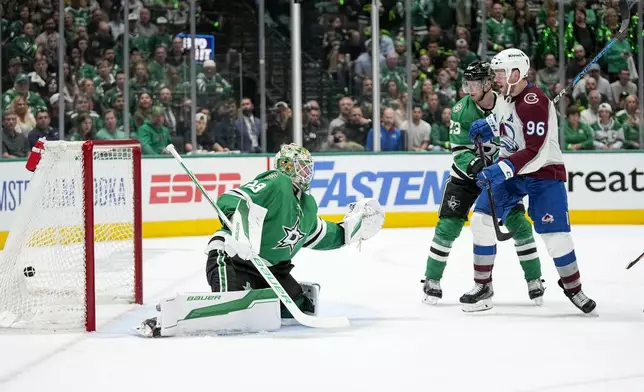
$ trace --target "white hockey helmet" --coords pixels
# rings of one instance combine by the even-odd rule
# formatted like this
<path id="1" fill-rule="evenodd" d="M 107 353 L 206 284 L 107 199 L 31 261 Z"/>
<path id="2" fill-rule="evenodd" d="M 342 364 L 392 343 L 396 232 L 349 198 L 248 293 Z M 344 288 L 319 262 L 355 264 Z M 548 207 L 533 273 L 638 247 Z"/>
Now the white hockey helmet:
<path id="1" fill-rule="evenodd" d="M 518 69 L 521 79 L 527 78 L 530 67 L 530 58 L 522 51 L 511 47 L 510 49 L 506 49 L 496 54 L 491 61 L 491 66 L 492 70 L 504 70 L 509 80 L 511 74 L 514 69 Z"/>

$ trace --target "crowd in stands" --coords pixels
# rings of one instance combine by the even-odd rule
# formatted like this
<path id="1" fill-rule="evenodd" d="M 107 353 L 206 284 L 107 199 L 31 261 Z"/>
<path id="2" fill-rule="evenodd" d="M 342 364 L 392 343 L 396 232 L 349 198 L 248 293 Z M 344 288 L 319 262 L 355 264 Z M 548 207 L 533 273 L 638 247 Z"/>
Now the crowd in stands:
<path id="1" fill-rule="evenodd" d="M 213 59 L 199 63 L 196 84 L 199 93 L 196 119 L 191 116 L 189 57 L 179 34 L 186 31 L 186 2 L 158 0 L 132 0 L 126 13 L 118 0 L 65 0 L 65 37 L 58 37 L 58 0 L 2 0 L 2 105 L 3 119 L 2 158 L 25 157 L 39 138 L 60 139 L 58 102 L 65 101 L 64 134 L 65 140 L 118 139 L 129 135 L 141 141 L 145 154 L 165 154 L 164 147 L 172 141 L 184 153 L 242 151 L 261 152 L 261 123 L 252 98 L 239 99 L 239 95 Z M 463 71 L 470 62 L 511 47 L 520 48 L 531 57 L 533 67 L 528 77 L 552 98 L 564 87 L 560 80 L 563 73 L 567 84 L 615 36 L 621 21 L 617 1 L 565 0 L 565 17 L 559 16 L 556 1 L 486 0 L 486 21 L 475 0 L 412 0 L 413 40 L 406 43 L 404 28 L 405 13 L 400 1 L 382 0 L 380 7 L 380 79 L 373 81 L 369 24 L 371 1 L 347 0 L 339 1 L 317 1 L 320 22 L 311 29 L 319 35 L 324 54 L 320 64 L 342 94 L 336 98 L 337 112 L 323 112 L 318 101 L 303 102 L 303 144 L 312 151 L 364 151 L 373 149 L 373 102 L 377 98 L 381 105 L 381 150 L 386 151 L 449 151 L 450 108 L 466 94 L 461 87 Z M 618 40 L 565 98 L 567 110 L 559 115 L 566 139 L 561 145 L 567 150 L 590 150 L 639 149 L 641 116 L 637 94 L 641 80 L 637 74 L 637 17 L 634 13 L 629 34 Z M 267 151 L 276 151 L 282 143 L 292 141 L 292 103 L 280 102 L 268 108 Z M 559 69 L 558 23 L 565 23 L 565 69 Z M 58 47 L 65 44 L 64 86 L 58 86 Z M 129 18 L 129 53 L 123 53 L 124 17 Z M 412 86 L 407 85 L 406 51 L 412 51 Z M 125 80 L 123 65 L 125 56 L 129 56 L 131 80 Z M 124 84 L 129 83 L 129 107 L 125 107 Z M 196 146 L 192 144 L 191 128 L 194 122 L 197 130 Z M 381 97 L 373 97 L 373 83 L 380 85 Z M 411 122 L 407 121 L 407 101 L 412 100 Z M 487 42 L 482 41 L 481 26 L 487 26 Z M 125 128 L 123 112 L 130 111 L 130 121 Z"/>

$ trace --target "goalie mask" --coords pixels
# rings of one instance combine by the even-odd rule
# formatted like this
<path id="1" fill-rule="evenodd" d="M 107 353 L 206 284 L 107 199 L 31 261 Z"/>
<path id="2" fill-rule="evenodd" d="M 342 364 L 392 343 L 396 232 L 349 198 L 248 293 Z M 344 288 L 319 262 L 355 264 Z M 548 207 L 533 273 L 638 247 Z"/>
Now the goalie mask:
<path id="1" fill-rule="evenodd" d="M 287 145 L 283 145 L 275 157 L 274 168 L 280 172 L 290 177 L 294 185 L 303 192 L 308 191 L 314 174 L 314 161 L 309 151 L 303 147 L 292 143 Z"/>

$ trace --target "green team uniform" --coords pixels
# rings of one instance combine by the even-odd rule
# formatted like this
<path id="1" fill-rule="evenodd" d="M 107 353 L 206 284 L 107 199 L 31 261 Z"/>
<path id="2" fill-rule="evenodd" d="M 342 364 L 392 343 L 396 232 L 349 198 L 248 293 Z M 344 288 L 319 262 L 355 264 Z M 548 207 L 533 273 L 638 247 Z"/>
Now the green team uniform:
<path id="1" fill-rule="evenodd" d="M 472 123 L 477 120 L 485 118 L 492 111 L 484 110 L 475 103 L 470 96 L 465 96 L 453 107 L 450 126 L 450 142 L 453 159 L 450 176 L 446 183 L 439 211 L 439 219 L 432 242 L 426 268 L 425 276 L 430 280 L 439 281 L 442 277 L 453 242 L 458 238 L 465 223 L 468 219 L 468 213 L 481 192 L 476 183 L 476 174 L 482 169 L 482 165 L 477 168 L 472 165 L 478 156 L 478 152 L 476 147 L 469 138 L 469 130 Z M 532 228 L 524 212 L 521 204 L 511 212 L 504 224 L 510 230 L 517 229 L 514 240 L 526 281 L 541 278 L 540 264 L 532 232 Z M 483 145 L 490 164 L 497 155 L 499 148 L 496 142 Z"/>
<path id="2" fill-rule="evenodd" d="M 319 250 L 332 250 L 344 246 L 344 229 L 338 224 L 324 221 L 317 216 L 318 208 L 316 201 L 310 194 L 301 192 L 294 186 L 290 177 L 276 170 L 270 170 L 259 175 L 253 180 L 235 189 L 230 190 L 220 196 L 216 203 L 230 220 L 241 200 L 249 200 L 267 210 L 263 223 L 259 256 L 267 262 L 271 271 L 300 308 L 306 310 L 307 305 L 299 283 L 289 274 L 292 267 L 291 260 L 303 247 Z M 269 287 L 250 261 L 241 259 L 237 256 L 231 258 L 224 250 L 225 241 L 232 233 L 222 222 L 223 227 L 214 234 L 207 248 L 208 258 L 206 270 L 208 282 L 214 292 L 265 288 Z"/>

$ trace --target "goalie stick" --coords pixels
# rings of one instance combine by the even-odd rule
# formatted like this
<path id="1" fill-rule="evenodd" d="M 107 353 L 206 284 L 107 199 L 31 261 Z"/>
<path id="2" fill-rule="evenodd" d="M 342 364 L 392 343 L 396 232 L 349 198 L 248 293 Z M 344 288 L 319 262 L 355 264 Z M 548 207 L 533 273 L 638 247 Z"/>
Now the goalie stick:
<path id="1" fill-rule="evenodd" d="M 629 26 L 631 17 L 630 10 L 634 4 L 636 4 L 638 0 L 620 0 L 619 6 L 622 19 L 619 31 L 611 41 L 596 55 L 574 79 L 571 83 L 558 93 L 552 100 L 555 105 L 570 89 L 574 87 L 589 70 L 592 65 L 599 61 L 599 60 L 613 45 L 619 39 L 626 34 Z"/>
<path id="2" fill-rule="evenodd" d="M 277 295 L 281 301 L 292 315 L 296 321 L 305 326 L 316 328 L 338 328 L 350 326 L 349 320 L 344 317 L 319 317 L 308 315 L 302 312 L 293 301 L 279 282 L 273 275 L 265 261 L 259 257 L 258 253 L 251 249 L 252 255 L 250 260 L 262 276 Z M 166 148 L 178 162 L 185 172 L 191 179 L 205 198 L 215 210 L 222 221 L 231 231 L 235 236 L 236 230 L 229 220 L 213 200 L 190 169 L 186 166 L 184 160 L 177 152 L 174 146 L 170 143 Z M 243 231 L 239 234 L 244 235 Z"/>

